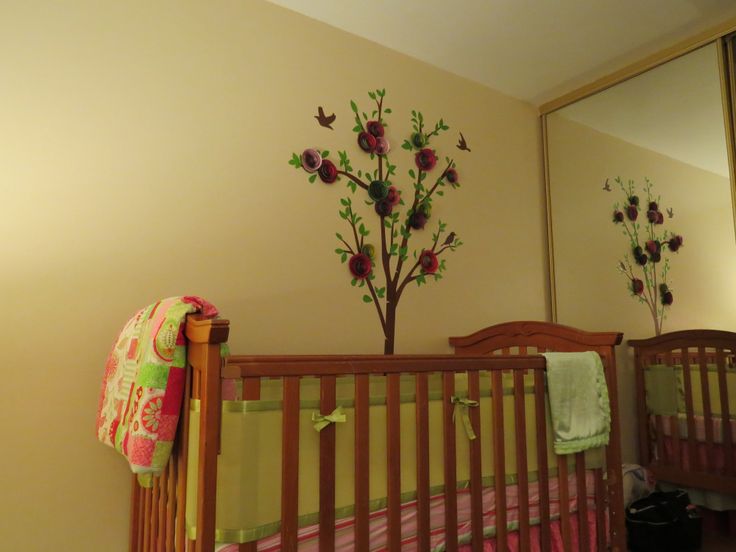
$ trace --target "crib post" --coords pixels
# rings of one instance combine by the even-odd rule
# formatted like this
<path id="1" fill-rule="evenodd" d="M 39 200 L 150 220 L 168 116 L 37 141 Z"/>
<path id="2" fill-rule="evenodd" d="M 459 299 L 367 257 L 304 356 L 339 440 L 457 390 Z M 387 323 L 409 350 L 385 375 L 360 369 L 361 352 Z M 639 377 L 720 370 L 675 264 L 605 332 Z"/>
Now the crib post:
<path id="1" fill-rule="evenodd" d="M 200 403 L 200 429 L 198 453 L 197 496 L 197 528 L 195 552 L 213 552 L 215 544 L 216 485 L 217 479 L 217 459 L 219 452 L 221 409 L 220 393 L 221 389 L 221 365 L 220 344 L 226 342 L 229 334 L 229 321 L 207 319 L 199 315 L 187 316 L 186 335 L 188 342 L 188 360 L 193 372 L 193 377 L 198 383 Z"/>

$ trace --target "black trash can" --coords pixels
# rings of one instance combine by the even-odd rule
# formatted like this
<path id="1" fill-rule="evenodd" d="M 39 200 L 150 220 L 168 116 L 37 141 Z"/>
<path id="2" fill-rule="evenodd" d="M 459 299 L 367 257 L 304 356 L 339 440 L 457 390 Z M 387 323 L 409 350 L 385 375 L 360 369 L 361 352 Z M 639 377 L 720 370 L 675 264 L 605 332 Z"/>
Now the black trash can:
<path id="1" fill-rule="evenodd" d="M 680 490 L 668 492 L 654 492 L 648 496 L 632 503 L 626 510 L 626 521 L 629 549 L 633 552 L 693 552 L 700 549 L 702 538 L 702 519 L 696 507 L 691 504 L 687 492 Z"/>

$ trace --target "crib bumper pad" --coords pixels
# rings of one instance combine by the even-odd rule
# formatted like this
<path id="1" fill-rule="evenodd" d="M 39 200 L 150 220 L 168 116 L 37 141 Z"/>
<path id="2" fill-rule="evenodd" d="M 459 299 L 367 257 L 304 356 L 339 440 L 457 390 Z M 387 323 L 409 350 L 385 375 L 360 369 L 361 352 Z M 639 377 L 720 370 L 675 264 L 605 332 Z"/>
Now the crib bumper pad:
<path id="1" fill-rule="evenodd" d="M 554 436 L 553 446 L 556 454 L 571 454 L 608 444 L 610 431 L 611 420 L 609 398 L 603 367 L 599 354 L 590 351 L 575 353 L 543 353 L 547 361 L 547 385 Z"/>
<path id="2" fill-rule="evenodd" d="M 281 381 L 262 379 L 261 384 L 261 399 L 256 401 L 223 401 L 222 416 L 221 453 L 218 458 L 216 537 L 219 542 L 250 542 L 276 536 L 280 529 L 281 461 Z M 319 408 L 319 379 L 302 378 L 299 429 L 299 485 L 298 506 L 300 531 L 318 523 L 320 434 L 314 427 L 313 415 Z M 354 423 L 353 378 L 337 378 L 337 404 L 346 421 L 335 424 L 336 443 L 335 492 L 336 519 L 348 519 L 354 513 Z M 373 520 L 386 506 L 387 471 L 386 464 L 386 415 L 385 384 L 372 382 L 369 416 L 369 496 Z M 410 376 L 401 380 L 401 432 L 400 453 L 402 501 L 409 509 L 416 496 L 416 439 L 414 378 Z M 493 454 L 487 453 L 493 420 L 490 378 L 482 373 L 479 405 L 481 428 L 476 428 L 477 438 L 483 439 L 482 472 L 484 493 L 494 486 Z M 191 401 L 187 493 L 187 527 L 190 535 L 196 534 L 197 474 L 197 448 L 199 429 L 199 401 Z M 517 481 L 513 379 L 504 374 L 504 420 L 506 481 L 510 494 Z M 429 433 L 430 491 L 436 501 L 444 493 L 444 442 L 442 430 Z M 526 413 L 527 463 L 532 488 L 537 478 L 537 456 L 534 394 L 529 375 L 526 382 L 524 399 Z M 470 443 L 461 415 L 456 418 L 456 461 L 459 501 L 469 487 Z M 441 428 L 443 419 L 442 381 L 440 377 L 431 374 L 429 386 L 429 428 Z M 602 467 L 604 462 L 603 448 L 586 451 L 586 468 Z M 573 456 L 557 457 L 548 446 L 550 478 L 556 475 L 558 458 L 564 458 L 572 467 Z M 456 376 L 456 397 L 467 397 L 467 377 Z M 487 524 L 490 529 L 495 523 L 491 515 Z M 547 416 L 547 433 L 551 436 L 551 427 Z"/>
<path id="3" fill-rule="evenodd" d="M 217 316 L 216 307 L 197 297 L 171 297 L 157 302 L 137 312 L 124 327 L 108 357 L 103 378 L 97 416 L 97 436 L 100 441 L 115 448 L 126 457 L 133 472 L 140 474 L 159 473 L 165 466 L 170 455 L 176 431 L 185 383 L 186 349 L 183 331 L 187 313 L 200 312 L 209 317 Z"/>

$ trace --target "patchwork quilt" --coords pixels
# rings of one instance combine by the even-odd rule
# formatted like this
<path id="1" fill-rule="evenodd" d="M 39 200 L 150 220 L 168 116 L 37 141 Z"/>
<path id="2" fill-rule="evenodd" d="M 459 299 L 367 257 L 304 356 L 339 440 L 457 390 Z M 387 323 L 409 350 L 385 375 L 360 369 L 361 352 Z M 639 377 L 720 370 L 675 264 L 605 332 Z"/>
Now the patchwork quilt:
<path id="1" fill-rule="evenodd" d="M 186 314 L 199 312 L 210 318 L 217 315 L 217 308 L 200 298 L 188 296 L 164 299 L 138 311 L 125 325 L 107 359 L 97 413 L 97 436 L 100 441 L 113 447 L 126 457 L 133 472 L 139 474 L 158 474 L 166 465 L 173 446 L 184 390 L 186 375 L 186 347 L 184 333 Z"/>

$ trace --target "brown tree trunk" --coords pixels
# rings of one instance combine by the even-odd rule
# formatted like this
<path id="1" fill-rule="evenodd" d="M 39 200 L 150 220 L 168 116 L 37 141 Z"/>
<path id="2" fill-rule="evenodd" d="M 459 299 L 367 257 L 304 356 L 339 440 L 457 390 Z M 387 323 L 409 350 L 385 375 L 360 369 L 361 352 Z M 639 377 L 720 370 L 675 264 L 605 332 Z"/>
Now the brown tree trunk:
<path id="1" fill-rule="evenodd" d="M 393 293 L 392 293 L 387 297 L 386 310 L 386 319 L 385 336 L 384 355 L 390 355 L 394 354 L 395 325 L 396 319 L 396 310 L 397 304 Z"/>

